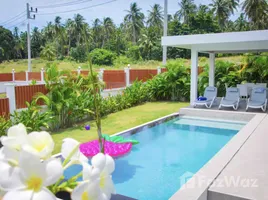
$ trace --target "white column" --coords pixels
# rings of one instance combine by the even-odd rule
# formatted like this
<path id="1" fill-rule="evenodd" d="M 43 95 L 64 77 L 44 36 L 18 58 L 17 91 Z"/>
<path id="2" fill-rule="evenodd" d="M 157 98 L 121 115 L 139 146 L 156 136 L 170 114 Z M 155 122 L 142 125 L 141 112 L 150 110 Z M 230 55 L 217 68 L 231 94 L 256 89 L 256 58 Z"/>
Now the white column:
<path id="1" fill-rule="evenodd" d="M 103 81 L 103 77 L 104 69 L 102 67 L 99 72 L 99 76 L 98 76 L 100 81 L 102 82 Z"/>
<path id="2" fill-rule="evenodd" d="M 161 67 L 159 65 L 157 68 L 157 74 L 161 74 Z"/>
<path id="3" fill-rule="evenodd" d="M 30 81 L 29 80 L 29 76 L 28 71 L 25 72 L 26 76 L 26 82 Z"/>
<path id="4" fill-rule="evenodd" d="M 190 97 L 190 101 L 191 105 L 193 105 L 195 100 L 196 100 L 197 96 L 198 84 L 197 86 L 198 82 L 198 53 L 195 49 L 191 49 L 191 82 Z"/>
<path id="5" fill-rule="evenodd" d="M 81 71 L 81 67 L 79 66 L 77 70 L 78 77 L 80 75 Z"/>
<path id="6" fill-rule="evenodd" d="M 16 103 L 15 88 L 15 84 L 13 83 L 7 83 L 6 85 L 5 83 L 6 89 L 6 95 L 8 99 L 9 97 L 9 106 L 10 114 L 13 114 L 16 109 Z"/>
<path id="7" fill-rule="evenodd" d="M 163 35 L 164 37 L 167 36 L 168 28 L 168 13 L 167 15 L 168 11 L 168 0 L 164 0 L 164 26 Z M 165 64 L 166 66 L 167 54 L 167 46 L 163 46 L 163 59 L 162 57 L 163 61 L 162 60 L 164 66 Z"/>
<path id="8" fill-rule="evenodd" d="M 44 70 L 45 69 L 41 68 L 41 82 L 44 83 L 45 82 L 44 77 Z"/>
<path id="9" fill-rule="evenodd" d="M 125 68 L 124 69 L 124 70 L 126 78 L 125 81 L 126 79 L 126 86 L 127 88 L 130 84 L 130 69 L 131 68 L 127 67 Z M 129 65 L 128 64 L 128 66 L 129 66 Z"/>
<path id="10" fill-rule="evenodd" d="M 209 53 L 209 86 L 215 86 L 215 53 Z"/>
<path id="11" fill-rule="evenodd" d="M 15 69 L 12 69 L 12 81 L 15 82 Z"/>

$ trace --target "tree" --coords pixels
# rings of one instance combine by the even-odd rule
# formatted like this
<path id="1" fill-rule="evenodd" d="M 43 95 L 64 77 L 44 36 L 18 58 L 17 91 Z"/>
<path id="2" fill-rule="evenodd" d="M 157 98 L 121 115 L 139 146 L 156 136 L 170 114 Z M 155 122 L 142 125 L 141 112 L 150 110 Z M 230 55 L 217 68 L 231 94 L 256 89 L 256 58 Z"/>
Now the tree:
<path id="1" fill-rule="evenodd" d="M 179 2 L 180 10 L 176 12 L 175 16 L 179 18 L 178 19 L 183 21 L 184 23 L 189 24 L 190 16 L 191 15 L 194 13 L 195 13 L 196 7 L 193 0 L 181 0 L 183 1 Z"/>
<path id="2" fill-rule="evenodd" d="M 229 16 L 230 12 L 230 7 L 228 1 L 224 0 L 212 0 L 212 4 L 209 5 L 212 6 L 212 10 L 214 13 L 216 17 L 221 28 L 222 29 L 224 29 L 225 24 Z"/>
<path id="3" fill-rule="evenodd" d="M 74 17 L 74 25 L 73 23 L 75 34 L 77 37 L 77 44 L 81 44 L 81 39 L 83 39 L 85 38 L 82 38 L 83 34 L 84 26 L 84 22 L 85 20 L 83 16 L 79 14 L 76 14 Z"/>
<path id="4" fill-rule="evenodd" d="M 19 31 L 18 27 L 15 27 L 14 30 L 13 34 L 15 46 L 14 44 L 14 57 L 17 58 L 22 58 L 22 53 L 24 49 L 24 48 L 23 44 L 19 35 Z"/>
<path id="5" fill-rule="evenodd" d="M 245 12 L 245 13 L 248 17 L 251 23 L 252 21 L 254 28 L 255 29 L 263 29 L 268 28 L 267 22 L 268 18 L 268 4 L 266 0 L 245 0 L 242 6 L 242 8 Z"/>
<path id="6" fill-rule="evenodd" d="M 0 48 L 1 46 L 0 55 L 0 62 L 2 62 L 4 60 L 9 60 L 11 58 L 14 47 L 14 39 L 11 31 L 10 30 L 3 28 L 5 27 L 0 26 Z"/>
<path id="7" fill-rule="evenodd" d="M 45 47 L 42 47 L 42 52 L 41 50 L 40 56 L 44 59 L 49 61 L 53 61 L 55 59 L 56 53 L 55 46 L 54 48 L 53 44 L 49 43 L 48 45 L 47 43 Z"/>
<path id="8" fill-rule="evenodd" d="M 152 8 L 151 6 L 152 11 L 148 10 L 149 13 L 147 23 L 149 27 L 157 27 L 159 31 L 160 30 L 161 30 L 163 26 L 163 13 L 162 8 L 159 4 L 155 4 Z"/>
<path id="9" fill-rule="evenodd" d="M 65 27 L 68 38 L 68 48 L 67 53 L 69 56 L 71 45 L 71 43 L 75 35 L 75 31 L 74 22 L 72 19 L 68 19 L 66 22 Z"/>
<path id="10" fill-rule="evenodd" d="M 35 27 L 34 28 L 32 32 L 31 39 L 31 52 L 33 57 L 35 57 L 39 56 L 41 49 L 42 44 L 43 46 L 43 37 L 41 33 L 38 29 L 39 28 Z"/>
<path id="11" fill-rule="evenodd" d="M 111 18 L 109 17 L 105 17 L 103 20 L 103 36 L 102 47 L 104 47 L 105 43 L 106 42 L 110 40 L 115 28 L 114 24 Z"/>
<path id="12" fill-rule="evenodd" d="M 249 24 L 245 17 L 245 15 L 246 14 L 242 13 L 240 15 L 234 23 L 235 23 L 235 27 L 236 31 L 245 31 L 249 30 Z"/>
<path id="13" fill-rule="evenodd" d="M 155 44 L 155 43 L 157 40 L 154 36 L 153 32 L 153 28 L 149 29 L 146 29 L 146 32 L 142 34 L 140 39 L 139 40 L 140 45 L 139 46 L 142 50 L 143 54 L 142 55 L 144 58 L 149 60 L 151 57 L 152 49 Z"/>
<path id="14" fill-rule="evenodd" d="M 130 6 L 130 10 L 125 11 L 128 13 L 125 17 L 124 19 L 126 24 L 127 29 L 130 31 L 133 43 L 134 44 L 136 44 L 141 32 L 141 30 L 144 26 L 143 22 L 144 18 L 144 14 L 141 12 L 141 8 L 138 7 L 137 3 L 132 3 Z"/>

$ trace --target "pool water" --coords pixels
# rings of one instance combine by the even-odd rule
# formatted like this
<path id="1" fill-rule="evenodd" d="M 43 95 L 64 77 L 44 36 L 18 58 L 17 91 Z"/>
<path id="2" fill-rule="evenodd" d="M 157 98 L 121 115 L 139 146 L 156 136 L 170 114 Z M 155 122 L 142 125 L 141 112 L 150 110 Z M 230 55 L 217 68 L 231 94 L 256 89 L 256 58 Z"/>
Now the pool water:
<path id="1" fill-rule="evenodd" d="M 186 173 L 195 173 L 201 168 L 239 131 L 238 129 L 212 128 L 210 122 L 210 127 L 198 126 L 194 123 L 189 120 L 176 118 L 151 128 L 147 128 L 142 131 L 127 137 L 141 142 L 132 148 L 131 153 L 124 157 L 116 159 L 116 168 L 113 174 L 113 179 L 117 193 L 123 195 L 137 199 L 146 200 L 163 200 L 168 199 L 182 186 L 180 178 Z M 76 174 L 82 169 L 76 166 L 71 168 L 66 172 L 69 177 Z M 214 122 L 216 127 L 221 122 Z M 193 122 L 196 120 L 192 119 Z"/>

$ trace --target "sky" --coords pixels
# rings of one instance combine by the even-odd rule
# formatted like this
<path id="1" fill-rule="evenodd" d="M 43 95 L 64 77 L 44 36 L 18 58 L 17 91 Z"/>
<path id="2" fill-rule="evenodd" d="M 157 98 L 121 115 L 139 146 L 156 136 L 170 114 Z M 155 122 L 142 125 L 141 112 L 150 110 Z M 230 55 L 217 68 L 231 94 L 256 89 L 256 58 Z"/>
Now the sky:
<path id="1" fill-rule="evenodd" d="M 13 30 L 15 25 L 18 25 L 20 31 L 26 30 L 26 22 L 28 21 L 22 22 L 27 18 L 21 14 L 22 18 L 12 21 L 5 23 L 8 20 L 16 16 L 26 10 L 26 3 L 28 2 L 30 6 L 38 8 L 38 13 L 35 20 L 31 20 L 31 29 L 35 26 L 41 29 L 50 21 L 54 21 L 56 16 L 60 16 L 62 19 L 62 23 L 66 21 L 69 18 L 73 18 L 75 14 L 79 13 L 85 17 L 87 23 L 91 25 L 94 19 L 97 18 L 111 17 L 118 26 L 122 22 L 127 10 L 129 9 L 131 3 L 136 2 L 145 14 L 150 10 L 151 6 L 157 3 L 164 7 L 164 0 L 117 0 L 113 1 L 109 0 L 80 0 L 84 2 L 84 3 L 77 4 L 69 6 L 53 7 L 53 5 L 66 3 L 71 2 L 79 3 L 79 0 L 6 0 L 0 0 L 0 26 L 4 23 L 4 27 L 8 28 Z M 178 0 L 168 0 L 168 13 L 173 14 L 179 9 Z M 111 2 L 106 4 L 97 6 L 82 10 L 65 13 L 58 13 L 61 12 L 65 12 L 69 10 L 74 10 L 88 7 L 104 3 Z M 196 5 L 203 4 L 209 4 L 212 0 L 194 0 Z M 235 20 L 239 14 L 238 12 L 230 18 Z M 59 14 L 40 15 L 43 13 L 57 13 Z M 50 6 L 50 8 L 41 8 L 41 6 Z"/>

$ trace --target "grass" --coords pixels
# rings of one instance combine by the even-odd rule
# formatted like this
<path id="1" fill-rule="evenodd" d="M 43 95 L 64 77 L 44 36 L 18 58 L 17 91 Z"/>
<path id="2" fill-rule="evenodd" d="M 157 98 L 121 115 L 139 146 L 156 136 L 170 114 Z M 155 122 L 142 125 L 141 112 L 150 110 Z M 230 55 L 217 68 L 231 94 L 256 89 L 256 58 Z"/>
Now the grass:
<path id="1" fill-rule="evenodd" d="M 106 134 L 112 134 L 134 127 L 139 125 L 153 120 L 178 111 L 182 107 L 186 107 L 190 103 L 166 102 L 151 102 L 138 106 L 114 113 L 107 116 L 102 119 L 102 132 Z M 82 124 L 79 126 L 74 128 L 70 128 L 63 131 L 51 134 L 55 142 L 55 148 L 54 153 L 59 153 L 63 139 L 68 137 L 73 138 L 80 142 L 85 142 L 97 139 L 97 130 L 94 121 L 90 121 L 90 122 Z M 92 130 L 88 131 L 85 131 L 84 124 L 90 124 Z"/>
<path id="2" fill-rule="evenodd" d="M 8 73 L 12 71 L 14 68 L 16 72 L 25 71 L 27 70 L 27 59 L 22 59 L 17 61 L 12 61 L 0 63 L 0 73 Z M 78 63 L 74 61 L 63 60 L 61 61 L 59 60 L 55 62 L 58 64 L 59 69 L 64 70 L 77 70 L 78 66 L 79 66 L 83 69 L 87 69 L 88 71 L 88 65 L 85 63 Z M 150 69 L 157 68 L 157 66 L 161 66 L 163 62 L 157 61 L 140 61 L 136 63 L 130 63 L 130 67 L 134 69 L 145 69 L 143 68 Z M 40 59 L 32 59 L 32 71 L 36 72 L 40 72 L 41 68 L 45 68 L 46 64 L 50 62 Z M 226 57 L 216 58 L 216 60 L 224 60 L 232 62 L 239 64 L 244 61 L 243 60 L 244 56 L 233 56 L 229 57 Z M 114 67 L 108 66 L 92 66 L 96 68 L 113 69 L 122 69 L 127 66 L 122 64 L 123 65 L 112 66 Z M 208 58 L 204 57 L 199 57 L 199 66 L 203 66 L 207 64 L 208 64 Z M 181 59 L 184 64 L 186 65 L 190 65 L 190 60 L 188 59 Z"/>

